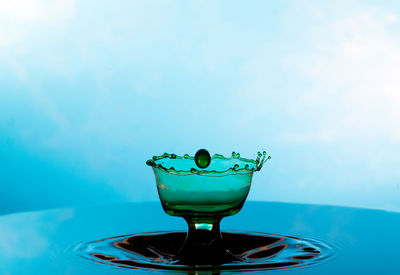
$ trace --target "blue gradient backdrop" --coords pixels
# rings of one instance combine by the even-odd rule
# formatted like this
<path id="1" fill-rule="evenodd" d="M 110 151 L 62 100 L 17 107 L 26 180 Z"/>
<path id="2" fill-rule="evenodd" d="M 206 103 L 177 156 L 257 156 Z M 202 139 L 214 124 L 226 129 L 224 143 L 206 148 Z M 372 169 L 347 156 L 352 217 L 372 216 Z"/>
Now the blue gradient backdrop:
<path id="1" fill-rule="evenodd" d="M 342 205 L 400 210 L 400 78 L 400 4 L 394 1 L 268 1 L 134 1 L 15 0 L 0 2 L 0 213 L 69 206 L 100 204 L 118 201 L 139 201 L 158 200 L 152 171 L 144 162 L 153 155 L 168 152 L 194 154 L 197 149 L 205 147 L 212 153 L 230 154 L 233 150 L 247 157 L 255 157 L 258 150 L 266 150 L 273 158 L 254 179 L 249 199 L 256 200 Z"/>

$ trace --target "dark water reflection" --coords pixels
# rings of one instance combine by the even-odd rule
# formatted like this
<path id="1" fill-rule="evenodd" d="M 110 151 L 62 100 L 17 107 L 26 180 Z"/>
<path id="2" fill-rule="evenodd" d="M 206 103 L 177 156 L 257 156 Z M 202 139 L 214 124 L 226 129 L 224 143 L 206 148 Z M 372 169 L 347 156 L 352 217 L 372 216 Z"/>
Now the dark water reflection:
<path id="1" fill-rule="evenodd" d="M 169 231 L 186 231 L 185 221 L 164 214 L 159 203 L 141 203 L 139 204 L 125 204 L 79 209 L 64 209 L 11 215 L 0 217 L 0 274 L 117 274 L 121 273 L 132 274 L 132 270 L 107 266 L 82 259 L 73 254 L 73 250 L 79 243 L 142 232 Z M 400 214 L 385 211 L 338 207 L 258 202 L 247 202 L 241 212 L 235 216 L 224 219 L 221 226 L 223 231 L 242 231 L 265 232 L 322 240 L 332 244 L 339 249 L 334 260 L 318 265 L 292 270 L 281 270 L 277 272 L 296 274 L 399 274 L 398 257 L 400 250 L 400 240 L 398 236 L 400 229 Z M 223 270 L 214 272 L 204 271 L 185 271 L 185 274 L 231 274 L 236 272 Z M 160 271 L 140 269 L 134 271 L 135 274 L 147 274 Z M 310 248 L 303 247 L 305 257 L 312 254 Z M 304 261 L 308 259 L 297 258 Z M 171 275 L 177 272 L 171 271 Z"/>
<path id="2" fill-rule="evenodd" d="M 154 233 L 141 233 L 81 243 L 74 249 L 75 253 L 85 259 L 101 264 L 124 268 L 139 269 L 143 268 L 154 269 L 187 271 L 196 270 L 272 270 L 306 267 L 322 263 L 334 259 L 335 251 L 323 242 L 315 240 L 272 234 L 249 232 L 222 232 L 223 245 L 235 256 L 235 261 L 228 262 L 223 264 L 211 266 L 204 265 L 200 266 L 190 266 L 181 264 L 176 258 L 180 248 L 183 244 L 186 236 L 186 232 L 156 232 Z"/>

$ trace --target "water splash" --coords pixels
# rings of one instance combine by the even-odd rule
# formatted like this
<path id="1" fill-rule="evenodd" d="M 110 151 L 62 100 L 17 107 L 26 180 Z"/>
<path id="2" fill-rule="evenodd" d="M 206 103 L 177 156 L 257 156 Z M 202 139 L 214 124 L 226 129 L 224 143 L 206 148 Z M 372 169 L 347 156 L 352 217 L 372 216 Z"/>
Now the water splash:
<path id="1" fill-rule="evenodd" d="M 153 168 L 160 169 L 168 173 L 183 175 L 193 174 L 214 176 L 216 175 L 220 176 L 232 174 L 250 173 L 260 171 L 267 160 L 271 159 L 271 157 L 267 155 L 265 151 L 257 153 L 257 158 L 254 160 L 241 157 L 239 153 L 232 152 L 231 158 L 218 154 L 214 154 L 211 158 L 211 164 L 206 166 L 207 170 L 196 165 L 195 161 L 195 157 L 187 154 L 183 156 L 178 156 L 174 154 L 165 153 L 159 156 L 153 156 L 152 159 L 147 161 L 146 164 L 153 167 Z M 230 166 L 226 166 L 228 163 Z"/>

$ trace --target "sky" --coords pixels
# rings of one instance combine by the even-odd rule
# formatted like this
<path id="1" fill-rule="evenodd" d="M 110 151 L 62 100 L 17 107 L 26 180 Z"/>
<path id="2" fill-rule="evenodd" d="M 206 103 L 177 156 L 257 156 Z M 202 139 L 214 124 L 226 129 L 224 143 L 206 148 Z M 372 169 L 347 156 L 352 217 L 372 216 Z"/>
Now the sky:
<path id="1" fill-rule="evenodd" d="M 157 200 L 154 175 L 144 161 L 161 153 L 193 154 L 200 148 L 226 155 L 234 151 L 246 157 L 255 157 L 258 150 L 266 150 L 272 158 L 254 178 L 249 196 L 250 200 L 339 205 L 374 208 L 400 211 L 400 107 L 400 77 L 400 4 L 395 1 L 253 1 L 146 1 L 0 0 L 0 213 L 128 201 L 132 202 Z"/>

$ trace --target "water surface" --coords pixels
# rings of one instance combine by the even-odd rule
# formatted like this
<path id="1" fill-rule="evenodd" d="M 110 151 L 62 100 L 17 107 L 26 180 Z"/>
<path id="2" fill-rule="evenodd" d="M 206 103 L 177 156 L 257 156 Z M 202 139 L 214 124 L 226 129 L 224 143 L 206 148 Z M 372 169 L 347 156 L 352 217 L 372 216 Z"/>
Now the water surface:
<path id="1" fill-rule="evenodd" d="M 0 217 L 0 270 L 6 274 L 97 274 L 132 274 L 132 270 L 110 266 L 89 261 L 76 256 L 72 251 L 78 244 L 107 238 L 144 232 L 170 231 L 179 232 L 186 231 L 186 225 L 183 219 L 168 216 L 163 212 L 159 203 L 134 203 L 71 209 L 64 209 L 16 214 Z M 400 229 L 400 214 L 386 211 L 354 208 L 262 202 L 247 202 L 240 213 L 234 216 L 225 218 L 221 225 L 222 232 L 233 231 L 270 233 L 318 240 L 336 247 L 334 259 L 312 266 L 296 269 L 294 274 L 398 274 L 398 257 L 400 250 L 400 240 L 398 236 Z M 150 269 L 137 269 L 134 274 L 149 274 L 155 271 Z M 276 272 L 293 274 L 291 269 L 283 269 Z M 223 271 L 219 274 L 230 274 L 234 271 Z M 248 270 L 251 274 L 259 272 Z M 199 274 L 210 274 L 205 271 Z"/>

